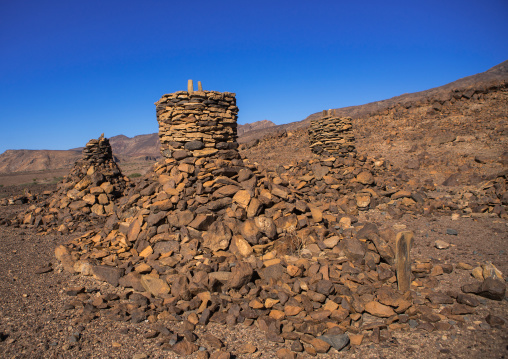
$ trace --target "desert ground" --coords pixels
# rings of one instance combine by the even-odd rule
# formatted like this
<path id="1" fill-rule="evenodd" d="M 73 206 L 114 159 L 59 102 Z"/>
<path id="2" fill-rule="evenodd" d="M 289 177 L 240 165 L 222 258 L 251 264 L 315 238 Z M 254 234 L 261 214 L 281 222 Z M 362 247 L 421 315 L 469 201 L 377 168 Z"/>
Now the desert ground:
<path id="1" fill-rule="evenodd" d="M 85 212 L 93 221 L 82 215 L 75 221 L 53 224 L 32 219 L 51 194 L 63 190 L 69 169 L 54 169 L 0 174 L 0 346 L 0 357 L 9 358 L 365 358 L 508 358 L 508 303 L 505 283 L 508 272 L 508 135 L 508 86 L 503 82 L 490 87 L 484 85 L 451 92 L 451 97 L 418 98 L 411 103 L 391 103 L 386 107 L 351 119 L 357 149 L 341 160 L 328 153 L 315 154 L 309 147 L 308 123 L 265 134 L 262 129 L 244 133 L 235 165 L 256 174 L 250 178 L 270 179 L 272 194 L 285 187 L 291 200 L 275 202 L 278 209 L 298 213 L 298 225 L 315 226 L 317 235 L 307 232 L 314 241 L 303 241 L 291 252 L 263 251 L 270 246 L 261 239 L 251 247 L 263 249 L 250 261 L 261 276 L 235 290 L 216 292 L 215 315 L 203 322 L 197 297 L 159 297 L 100 277 L 71 273 L 66 262 L 55 257 L 55 249 L 66 247 L 73 249 L 73 266 L 78 256 L 103 265 L 109 263 L 143 273 L 157 274 L 157 256 L 140 254 L 149 247 L 147 240 L 131 250 L 134 264 L 121 261 L 131 255 L 118 250 L 118 257 L 106 243 L 106 236 L 116 233 L 106 215 Z M 392 314 L 384 315 L 363 308 L 375 300 L 379 287 L 397 288 L 394 274 L 381 279 L 382 269 L 396 266 L 381 260 L 383 250 L 364 239 L 360 261 L 351 248 L 328 244 L 331 237 L 348 243 L 359 240 L 361 231 L 374 226 L 380 235 L 412 231 L 414 242 L 411 251 L 411 287 L 404 297 L 394 292 L 408 307 L 382 306 Z M 118 198 L 118 221 L 134 222 L 129 206 L 138 205 L 147 217 L 152 214 L 141 200 L 151 196 L 161 207 L 169 198 L 149 185 L 162 165 L 147 159 L 140 161 L 120 161 L 120 169 L 128 181 L 125 197 Z M 238 258 L 225 252 L 192 251 L 190 263 L 201 262 L 219 272 L 239 266 Z M 266 320 L 266 316 L 289 311 L 282 302 L 290 301 L 311 314 L 316 308 L 323 317 L 311 317 L 315 329 L 301 325 L 312 316 Z M 328 293 L 327 302 L 310 284 L 331 282 L 333 261 L 339 259 L 347 278 Z M 169 276 L 185 276 L 184 256 L 201 232 L 190 228 L 177 257 Z M 177 213 L 200 211 L 192 196 L 207 192 L 193 189 L 185 193 L 190 210 L 176 200 Z M 282 269 L 291 286 L 261 275 L 274 262 Z M 158 220 L 136 230 L 160 234 L 172 225 Z M 322 333 L 351 340 L 346 346 L 323 344 Z M 227 214 L 239 220 L 230 225 L 235 235 L 234 223 L 245 221 L 248 213 L 237 205 Z M 273 289 L 287 288 L 293 299 L 271 296 Z M 326 168 L 338 169 L 336 179 L 316 174 Z M 347 308 L 345 317 L 334 323 L 329 314 Z M 361 173 L 373 172 L 376 180 L 361 181 Z M 238 173 L 228 179 L 220 177 L 227 184 L 240 182 Z M 302 277 L 310 286 L 293 289 Z M 220 316 L 217 308 L 230 310 L 231 317 Z M 377 263 L 367 264 L 367 253 L 377 258 Z M 483 290 L 465 290 L 472 282 Z M 495 287 L 484 289 L 489 279 L 495 280 Z M 53 220 L 65 218 L 50 210 Z M 236 300 L 243 305 L 241 314 L 239 308 L 231 304 Z M 369 191 L 367 205 L 359 203 Z M 192 174 L 188 163 L 179 167 Z M 165 190 L 175 194 L 174 183 Z M 123 236 L 131 237 L 133 224 Z M 273 211 L 274 222 L 283 217 Z M 325 223 L 329 231 L 319 232 Z"/>

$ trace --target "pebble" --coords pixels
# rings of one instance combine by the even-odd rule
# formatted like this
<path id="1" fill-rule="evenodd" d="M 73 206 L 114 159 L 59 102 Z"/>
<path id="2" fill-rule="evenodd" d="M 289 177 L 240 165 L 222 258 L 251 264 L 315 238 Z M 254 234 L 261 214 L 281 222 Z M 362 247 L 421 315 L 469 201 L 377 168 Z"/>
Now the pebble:
<path id="1" fill-rule="evenodd" d="M 436 240 L 434 243 L 434 246 L 438 249 L 448 249 L 450 246 L 450 244 L 444 241 L 440 240 Z"/>
<path id="2" fill-rule="evenodd" d="M 454 236 L 458 235 L 458 234 L 457 230 L 449 228 L 446 230 L 446 234 L 449 235 L 456 235 Z"/>
<path id="3" fill-rule="evenodd" d="M 408 322 L 409 326 L 414 329 L 414 328 L 418 327 L 418 322 L 416 320 L 412 319 L 411 318 Z"/>

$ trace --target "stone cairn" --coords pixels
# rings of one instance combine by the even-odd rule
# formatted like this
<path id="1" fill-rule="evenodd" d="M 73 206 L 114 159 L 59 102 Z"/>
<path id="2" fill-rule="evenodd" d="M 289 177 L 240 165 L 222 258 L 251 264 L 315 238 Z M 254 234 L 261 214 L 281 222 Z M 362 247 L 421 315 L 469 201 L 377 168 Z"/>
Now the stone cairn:
<path id="1" fill-rule="evenodd" d="M 294 358 L 295 352 L 333 353 L 364 342 L 379 342 L 393 331 L 418 326 L 425 330 L 446 329 L 452 327 L 448 320 L 463 321 L 461 315 L 474 312 L 478 300 L 465 294 L 456 295 L 435 292 L 436 276 L 453 271 L 452 265 L 427 261 L 410 264 L 411 232 L 396 233 L 379 228 L 375 223 L 355 223 L 351 214 L 346 217 L 341 205 L 326 201 L 328 189 L 337 190 L 341 185 L 334 176 L 341 178 L 349 171 L 348 162 L 323 161 L 312 168 L 312 175 L 290 176 L 245 164 L 238 153 L 235 138 L 236 110 L 234 93 L 200 92 L 200 109 L 184 109 L 175 126 L 169 121 L 173 100 L 180 96 L 183 102 L 179 106 L 196 101 L 191 88 L 186 92 L 165 95 L 156 103 L 159 122 L 166 130 L 160 132 L 161 138 L 166 138 L 162 150 L 166 158 L 157 163 L 119 203 L 117 211 L 110 216 L 102 230 L 90 232 L 57 248 L 55 253 L 66 271 L 88 275 L 122 288 L 119 295 L 104 294 L 99 297 L 78 296 L 84 288 L 71 289 L 66 292 L 74 297 L 71 304 L 92 320 L 98 316 L 123 321 L 158 323 L 156 329 L 161 346 L 182 355 L 192 354 L 204 346 L 209 351 L 228 351 L 227 344 L 210 334 L 196 335 L 196 330 L 212 322 L 228 325 L 256 325 L 272 343 L 290 343 L 292 349 L 280 348 L 277 356 Z M 490 284 L 468 290 L 498 299 L 505 294 Z M 213 113 L 221 113 L 231 131 L 222 132 L 217 115 L 216 122 L 206 119 Z M 356 186 L 359 176 L 366 187 L 373 186 L 374 179 L 359 172 L 352 177 Z M 198 121 L 211 121 L 203 133 L 196 131 L 198 127 L 188 116 Z M 183 331 L 167 328 L 169 322 L 183 323 Z M 208 127 L 214 127 L 222 134 L 215 136 Z M 224 112 L 212 111 L 222 102 Z M 244 353 L 251 353 L 257 349 L 248 347 Z M 374 198 L 376 191 L 366 189 Z M 324 194 L 317 199 L 312 192 Z M 211 96 L 217 100 L 205 103 Z M 315 204 L 307 199 L 320 200 Z"/>
<path id="2" fill-rule="evenodd" d="M 351 118 L 340 118 L 335 116 L 334 110 L 324 110 L 321 119 L 312 120 L 308 131 L 311 150 L 318 154 L 331 154 L 344 156 L 351 152 L 355 152 L 354 134 L 353 134 Z"/>
<path id="3" fill-rule="evenodd" d="M 26 213 L 20 215 L 14 223 L 22 226 L 39 228 L 42 232 L 51 227 L 57 227 L 60 232 L 71 232 L 86 225 L 90 217 L 105 217 L 115 212 L 115 201 L 122 196 L 130 179 L 123 176 L 118 166 L 114 161 L 110 144 L 108 139 L 102 135 L 97 139 L 93 139 L 88 142 L 82 152 L 82 159 L 77 161 L 69 173 L 57 186 L 57 191 L 44 201 L 43 205 L 32 205 Z"/>
<path id="4" fill-rule="evenodd" d="M 239 146 L 236 141 L 237 135 L 237 118 L 238 110 L 236 103 L 235 94 L 226 92 L 222 93 L 214 91 L 203 91 L 200 81 L 198 91 L 193 91 L 192 79 L 188 85 L 188 91 L 181 91 L 171 94 L 164 95 L 156 104 L 157 118 L 159 125 L 159 136 L 162 155 L 167 158 L 183 159 L 182 156 L 187 157 L 186 153 L 190 152 L 192 156 L 198 158 L 212 156 L 220 150 L 235 149 Z"/>

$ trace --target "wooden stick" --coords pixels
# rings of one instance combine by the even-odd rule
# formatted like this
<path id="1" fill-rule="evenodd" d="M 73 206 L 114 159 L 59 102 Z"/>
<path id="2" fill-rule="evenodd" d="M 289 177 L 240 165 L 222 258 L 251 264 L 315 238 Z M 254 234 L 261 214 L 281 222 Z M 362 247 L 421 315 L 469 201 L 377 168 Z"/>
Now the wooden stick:
<path id="1" fill-rule="evenodd" d="M 406 292 L 410 290 L 411 280 L 411 269 L 410 252 L 413 241 L 414 233 L 407 231 L 398 233 L 396 237 L 396 266 L 397 276 L 398 290 L 402 292 Z"/>

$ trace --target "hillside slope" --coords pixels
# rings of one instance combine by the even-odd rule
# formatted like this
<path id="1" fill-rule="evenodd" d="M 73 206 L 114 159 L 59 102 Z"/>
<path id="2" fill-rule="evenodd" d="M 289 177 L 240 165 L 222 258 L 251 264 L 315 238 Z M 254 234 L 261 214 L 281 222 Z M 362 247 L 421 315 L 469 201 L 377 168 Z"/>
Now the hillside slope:
<path id="1" fill-rule="evenodd" d="M 354 119 L 365 117 L 369 115 L 392 107 L 398 104 L 406 106 L 418 105 L 420 103 L 431 103 L 437 101 L 442 102 L 454 96 L 454 93 L 461 93 L 473 89 L 480 89 L 484 92 L 487 92 L 489 88 L 497 84 L 508 81 L 508 60 L 495 66 L 484 72 L 462 78 L 442 86 L 414 93 L 404 94 L 385 100 L 368 103 L 363 105 L 338 108 L 334 109 L 337 116 L 342 117 L 350 117 Z M 321 109 L 320 111 L 310 115 L 303 120 L 273 127 L 268 130 L 264 129 L 255 130 L 250 132 L 241 138 L 240 142 L 245 143 L 254 139 L 258 139 L 275 132 L 280 132 L 288 130 L 295 130 L 299 128 L 304 128 L 309 126 L 311 120 L 321 117 L 321 111 L 329 109 Z"/>

